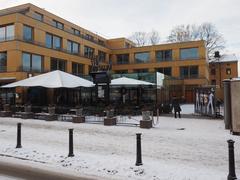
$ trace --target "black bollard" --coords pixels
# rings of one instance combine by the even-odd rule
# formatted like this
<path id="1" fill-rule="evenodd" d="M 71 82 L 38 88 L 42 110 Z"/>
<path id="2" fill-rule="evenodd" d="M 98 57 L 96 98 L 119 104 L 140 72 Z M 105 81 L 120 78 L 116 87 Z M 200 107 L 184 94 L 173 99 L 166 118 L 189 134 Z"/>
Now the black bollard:
<path id="1" fill-rule="evenodd" d="M 234 152 L 234 141 L 230 139 L 231 140 L 226 141 L 228 142 L 229 156 L 229 173 L 227 179 L 229 180 L 233 180 L 237 179 L 235 172 L 235 167 Z"/>
<path id="2" fill-rule="evenodd" d="M 136 152 L 136 161 L 135 165 L 138 166 L 142 165 L 142 161 L 141 148 L 141 133 L 137 133 L 136 136 L 136 149 L 137 147 Z"/>
<path id="3" fill-rule="evenodd" d="M 74 156 L 73 151 L 73 129 L 69 129 L 69 152 L 68 157 L 73 157 Z"/>
<path id="4" fill-rule="evenodd" d="M 17 143 L 16 148 L 22 148 L 21 141 L 21 123 L 17 123 Z"/>

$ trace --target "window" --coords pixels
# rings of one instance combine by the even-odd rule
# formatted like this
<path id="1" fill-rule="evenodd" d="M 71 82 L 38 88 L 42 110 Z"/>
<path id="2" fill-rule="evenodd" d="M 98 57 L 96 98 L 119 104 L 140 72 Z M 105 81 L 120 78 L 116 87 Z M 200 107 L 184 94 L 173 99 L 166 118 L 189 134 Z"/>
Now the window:
<path id="1" fill-rule="evenodd" d="M 231 75 L 231 68 L 226 68 L 226 75 Z"/>
<path id="2" fill-rule="evenodd" d="M 81 32 L 80 34 L 80 31 L 74 28 L 72 28 L 72 31 L 74 35 L 80 36 Z"/>
<path id="3" fill-rule="evenodd" d="M 147 73 L 148 71 L 148 69 L 135 69 L 134 72 L 137 73 Z"/>
<path id="4" fill-rule="evenodd" d="M 64 29 L 64 24 L 59 22 L 55 20 L 53 20 L 53 26 L 59 29 L 63 29 L 62 30 Z"/>
<path id="5" fill-rule="evenodd" d="M 150 56 L 149 52 L 142 52 L 140 53 L 135 53 L 135 59 L 136 63 L 145 63 L 149 62 L 150 58 Z"/>
<path id="6" fill-rule="evenodd" d="M 156 60 L 159 61 L 167 61 L 172 60 L 172 50 L 162 50 L 160 51 L 156 51 Z"/>
<path id="7" fill-rule="evenodd" d="M 83 69 L 84 65 L 82 64 L 76 63 L 72 63 L 72 73 L 76 75 L 83 75 L 83 71 L 84 67 Z"/>
<path id="8" fill-rule="evenodd" d="M 49 48 L 57 49 L 61 49 L 62 45 L 62 38 L 59 37 L 48 33 L 46 33 L 46 46 Z"/>
<path id="9" fill-rule="evenodd" d="M 185 49 L 180 49 L 180 58 L 181 60 L 190 59 L 197 59 L 199 58 L 198 49 L 199 48 L 187 48 Z"/>
<path id="10" fill-rule="evenodd" d="M 93 41 L 94 39 L 95 38 L 91 35 L 87 34 L 85 36 L 86 39 Z"/>
<path id="11" fill-rule="evenodd" d="M 67 44 L 68 42 L 67 48 L 68 52 L 75 54 L 79 54 L 80 50 L 80 44 L 77 43 L 69 40 L 68 40 Z"/>
<path id="12" fill-rule="evenodd" d="M 156 68 L 156 71 L 168 76 L 171 76 L 172 74 L 172 68 L 170 67 L 165 67 L 161 68 Z"/>
<path id="13" fill-rule="evenodd" d="M 116 55 L 117 59 L 117 64 L 129 64 L 129 54 L 118 54 Z"/>
<path id="14" fill-rule="evenodd" d="M 25 71 L 29 72 L 31 71 L 38 72 L 42 72 L 43 70 L 43 63 L 42 56 L 34 54 L 27 53 L 23 53 L 22 56 L 22 70 Z"/>
<path id="15" fill-rule="evenodd" d="M 217 69 L 213 68 L 211 70 L 211 75 L 216 75 L 216 70 Z"/>
<path id="16" fill-rule="evenodd" d="M 198 66 L 188 66 L 184 67 L 180 67 L 180 77 L 183 78 L 198 78 Z"/>
<path id="17" fill-rule="evenodd" d="M 0 52 L 0 72 L 4 72 L 7 70 L 6 66 L 7 68 L 7 53 L 5 52 Z"/>
<path id="18" fill-rule="evenodd" d="M 94 49 L 90 47 L 86 46 L 84 46 L 84 56 L 89 58 L 93 58 L 94 54 Z"/>
<path id="19" fill-rule="evenodd" d="M 23 39 L 26 41 L 33 41 L 33 28 L 29 26 L 25 25 L 23 27 Z"/>
<path id="20" fill-rule="evenodd" d="M 66 71 L 66 61 L 62 60 L 63 59 L 51 58 L 51 71 L 56 70 Z"/>
<path id="21" fill-rule="evenodd" d="M 13 40 L 14 38 L 14 25 L 6 25 L 4 26 L 0 26 L 0 42 L 2 41 Z"/>
<path id="22" fill-rule="evenodd" d="M 102 51 L 98 51 L 98 58 L 99 62 L 104 62 L 106 59 L 106 53 Z"/>
<path id="23" fill-rule="evenodd" d="M 33 18 L 40 21 L 43 21 L 43 14 L 37 13 L 39 12 L 34 12 Z"/>

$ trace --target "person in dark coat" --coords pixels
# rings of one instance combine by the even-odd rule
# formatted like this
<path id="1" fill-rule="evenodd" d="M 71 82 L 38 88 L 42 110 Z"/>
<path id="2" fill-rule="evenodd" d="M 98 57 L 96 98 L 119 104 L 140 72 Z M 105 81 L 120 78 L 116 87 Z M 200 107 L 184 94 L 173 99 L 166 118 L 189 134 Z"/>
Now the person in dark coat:
<path id="1" fill-rule="evenodd" d="M 177 114 L 178 112 L 178 117 L 181 118 L 181 113 L 180 115 L 181 110 L 179 102 L 179 98 L 178 100 L 174 95 L 172 102 L 172 107 L 174 110 L 174 114 L 176 119 L 177 118 Z"/>

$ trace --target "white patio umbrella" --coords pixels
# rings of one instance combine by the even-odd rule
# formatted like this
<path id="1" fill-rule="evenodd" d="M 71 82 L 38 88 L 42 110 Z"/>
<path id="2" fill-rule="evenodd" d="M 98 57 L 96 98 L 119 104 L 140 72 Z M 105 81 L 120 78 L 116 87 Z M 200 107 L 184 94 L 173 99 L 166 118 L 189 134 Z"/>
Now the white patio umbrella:
<path id="1" fill-rule="evenodd" d="M 61 87 L 67 88 L 86 87 L 91 87 L 95 85 L 92 82 L 74 75 L 64 72 L 57 70 L 55 71 L 49 72 L 47 73 L 32 77 L 22 80 L 9 84 L 2 86 L 2 88 L 6 88 L 19 87 L 19 86 L 24 87 L 34 87 L 39 86 L 49 88 L 63 88 Z"/>
<path id="2" fill-rule="evenodd" d="M 147 81 L 138 80 L 130 78 L 124 77 L 120 77 L 122 78 L 118 78 L 111 80 L 111 84 L 109 85 L 115 86 L 113 85 L 118 86 L 133 86 L 148 85 L 154 85 L 154 83 L 146 82 Z"/>

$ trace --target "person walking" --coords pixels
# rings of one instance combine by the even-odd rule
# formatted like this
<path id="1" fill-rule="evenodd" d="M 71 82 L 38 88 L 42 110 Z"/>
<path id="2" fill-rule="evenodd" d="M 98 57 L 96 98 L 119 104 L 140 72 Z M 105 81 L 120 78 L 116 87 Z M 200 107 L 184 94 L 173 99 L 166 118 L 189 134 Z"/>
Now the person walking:
<path id="1" fill-rule="evenodd" d="M 180 115 L 181 109 L 179 102 L 179 99 L 176 98 L 176 96 L 174 96 L 172 102 L 172 107 L 174 110 L 174 114 L 176 119 L 177 118 L 177 114 L 178 112 L 178 117 L 181 118 L 181 113 Z"/>

